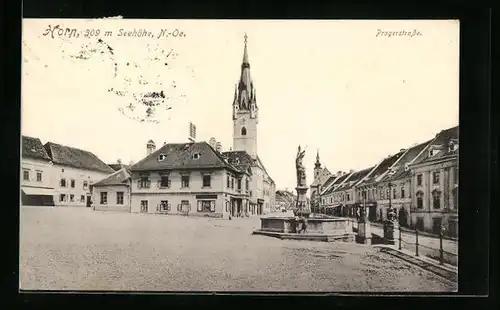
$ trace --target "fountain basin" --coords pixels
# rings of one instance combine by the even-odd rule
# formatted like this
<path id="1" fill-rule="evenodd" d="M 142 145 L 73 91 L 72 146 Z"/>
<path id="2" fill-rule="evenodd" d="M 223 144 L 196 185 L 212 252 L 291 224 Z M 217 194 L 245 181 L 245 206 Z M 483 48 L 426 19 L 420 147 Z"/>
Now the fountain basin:
<path id="1" fill-rule="evenodd" d="M 253 234 L 263 235 L 275 237 L 282 239 L 293 239 L 300 240 L 323 241 L 330 242 L 334 241 L 355 242 L 355 234 L 352 228 L 352 222 L 346 218 L 318 218 L 312 217 L 307 219 L 307 232 L 303 233 L 298 233 L 302 224 L 297 221 L 295 217 L 287 216 L 289 217 L 265 217 L 261 218 L 261 228 L 253 232 Z"/>

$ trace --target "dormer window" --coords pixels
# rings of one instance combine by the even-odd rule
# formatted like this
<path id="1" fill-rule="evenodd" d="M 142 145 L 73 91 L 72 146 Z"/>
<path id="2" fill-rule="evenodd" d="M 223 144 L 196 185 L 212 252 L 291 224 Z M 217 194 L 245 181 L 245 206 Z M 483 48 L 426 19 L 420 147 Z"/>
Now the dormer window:
<path id="1" fill-rule="evenodd" d="M 236 158 L 235 160 L 235 164 L 240 164 L 240 162 L 239 158 Z"/>
<path id="2" fill-rule="evenodd" d="M 201 154 L 199 153 L 193 153 L 192 156 L 193 159 L 196 160 L 200 158 Z"/>
<path id="3" fill-rule="evenodd" d="M 404 166 L 404 171 L 408 171 L 409 169 L 409 165 L 406 163 Z"/>
<path id="4" fill-rule="evenodd" d="M 163 161 L 166 159 L 166 155 L 164 154 L 160 154 L 158 157 L 158 161 L 162 162 Z"/>
<path id="5" fill-rule="evenodd" d="M 436 155 L 439 151 L 438 149 L 431 149 L 429 152 L 429 156 L 431 157 Z"/>

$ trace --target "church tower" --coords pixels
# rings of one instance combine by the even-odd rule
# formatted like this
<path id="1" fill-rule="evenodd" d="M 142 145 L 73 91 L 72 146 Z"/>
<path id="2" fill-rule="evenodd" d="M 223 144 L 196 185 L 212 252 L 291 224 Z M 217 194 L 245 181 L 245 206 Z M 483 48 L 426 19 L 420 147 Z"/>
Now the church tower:
<path id="1" fill-rule="evenodd" d="M 319 149 L 317 152 L 316 161 L 314 167 L 314 181 L 319 180 L 322 169 L 319 156 Z"/>
<path id="2" fill-rule="evenodd" d="M 241 66 L 241 74 L 239 82 L 235 87 L 235 90 L 233 102 L 233 147 L 234 151 L 245 151 L 255 159 L 257 156 L 257 135 L 258 113 L 258 109 L 256 101 L 256 93 L 250 73 L 250 66 L 248 58 L 247 43 L 247 36 L 245 33 L 244 40 L 244 47 L 243 58 Z"/>

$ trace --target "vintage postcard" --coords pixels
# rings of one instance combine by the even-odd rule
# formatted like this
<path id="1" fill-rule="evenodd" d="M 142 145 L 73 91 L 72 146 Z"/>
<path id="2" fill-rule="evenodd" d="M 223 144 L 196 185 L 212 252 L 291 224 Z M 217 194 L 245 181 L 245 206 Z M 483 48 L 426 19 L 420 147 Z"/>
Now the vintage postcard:
<path id="1" fill-rule="evenodd" d="M 155 20 L 125 19 L 118 17 L 95 19 L 24 19 L 22 23 L 22 121 L 20 180 L 20 290 L 92 291 L 323 292 L 454 292 L 458 291 L 459 59 L 459 21 L 455 20 Z"/>

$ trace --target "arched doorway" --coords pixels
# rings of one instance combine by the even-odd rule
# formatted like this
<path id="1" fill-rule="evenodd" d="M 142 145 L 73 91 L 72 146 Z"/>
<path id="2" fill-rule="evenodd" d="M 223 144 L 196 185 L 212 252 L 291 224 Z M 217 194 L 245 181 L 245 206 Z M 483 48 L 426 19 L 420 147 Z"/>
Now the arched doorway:
<path id="1" fill-rule="evenodd" d="M 407 222 L 408 216 L 406 209 L 402 206 L 399 210 L 398 214 L 399 224 L 399 225 L 403 227 L 407 227 L 408 226 Z"/>

